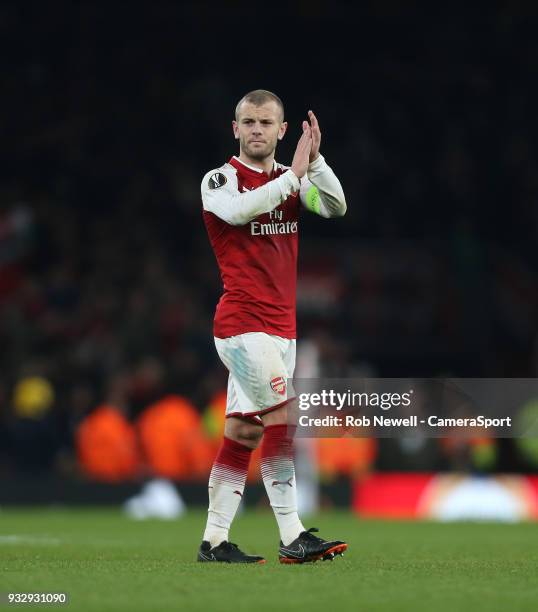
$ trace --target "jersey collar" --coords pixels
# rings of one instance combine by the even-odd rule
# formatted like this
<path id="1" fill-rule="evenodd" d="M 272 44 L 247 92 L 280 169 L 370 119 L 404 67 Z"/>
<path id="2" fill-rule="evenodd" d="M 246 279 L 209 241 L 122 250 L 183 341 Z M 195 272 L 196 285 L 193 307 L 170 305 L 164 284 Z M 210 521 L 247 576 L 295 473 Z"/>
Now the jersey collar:
<path id="1" fill-rule="evenodd" d="M 247 164 L 241 160 L 237 156 L 233 156 L 230 160 L 230 164 L 238 168 L 242 167 L 254 172 L 257 174 L 264 174 L 263 170 L 254 166 Z M 273 160 L 273 174 L 277 168 L 277 164 L 275 160 Z"/>

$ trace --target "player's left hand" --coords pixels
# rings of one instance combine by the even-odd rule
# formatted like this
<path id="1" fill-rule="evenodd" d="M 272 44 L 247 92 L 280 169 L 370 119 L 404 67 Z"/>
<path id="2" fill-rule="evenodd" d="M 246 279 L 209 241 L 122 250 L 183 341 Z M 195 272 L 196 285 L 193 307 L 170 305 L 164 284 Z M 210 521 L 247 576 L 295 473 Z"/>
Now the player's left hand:
<path id="1" fill-rule="evenodd" d="M 312 145 L 309 158 L 310 163 L 319 157 L 319 151 L 320 147 L 321 135 L 319 124 L 315 115 L 310 109 L 308 115 L 310 122 L 312 138 Z"/>

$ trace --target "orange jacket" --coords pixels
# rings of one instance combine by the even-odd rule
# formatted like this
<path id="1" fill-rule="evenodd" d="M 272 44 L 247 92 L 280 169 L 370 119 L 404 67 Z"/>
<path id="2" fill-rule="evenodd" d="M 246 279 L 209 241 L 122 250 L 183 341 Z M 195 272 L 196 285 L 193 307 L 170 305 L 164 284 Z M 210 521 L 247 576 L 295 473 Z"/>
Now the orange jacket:
<path id="1" fill-rule="evenodd" d="M 369 438 L 362 438 L 344 437 L 336 439 L 326 438 L 318 440 L 318 453 L 319 469 L 322 476 L 326 478 L 331 479 L 337 475 L 356 476 L 366 473 L 370 470 L 375 459 L 377 448 L 376 440 Z"/>
<path id="2" fill-rule="evenodd" d="M 139 416 L 137 423 L 141 447 L 148 466 L 153 474 L 172 479 L 188 479 L 205 478 L 209 472 L 214 457 L 212 446 L 202 430 L 201 417 L 192 404 L 185 399 L 179 396 L 170 395 L 150 406 Z"/>
<path id="3" fill-rule="evenodd" d="M 112 406 L 101 405 L 86 417 L 79 425 L 75 434 L 75 443 L 79 464 L 83 472 L 89 477 L 97 480 L 113 482 L 135 477 L 139 472 L 140 460 L 134 428 L 118 409 Z"/>

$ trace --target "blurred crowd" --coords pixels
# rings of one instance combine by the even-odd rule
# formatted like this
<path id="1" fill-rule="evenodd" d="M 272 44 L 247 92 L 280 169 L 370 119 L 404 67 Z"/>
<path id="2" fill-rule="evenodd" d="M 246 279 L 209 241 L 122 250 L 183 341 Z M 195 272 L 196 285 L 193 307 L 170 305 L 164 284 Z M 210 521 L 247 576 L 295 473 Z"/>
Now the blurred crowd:
<path id="1" fill-rule="evenodd" d="M 202 175 L 237 152 L 230 125 L 236 101 L 249 89 L 266 86 L 282 96 L 291 128 L 276 158 L 289 164 L 301 120 L 310 106 L 318 113 L 323 133 L 323 153 L 343 183 L 350 209 L 345 219 L 331 222 L 303 215 L 297 313 L 300 337 L 317 345 L 321 375 L 350 376 L 365 372 L 380 376 L 536 376 L 538 368 L 538 261 L 535 254 L 538 235 L 538 154 L 533 66 L 538 59 L 538 44 L 530 21 L 520 12 L 501 7 L 484 14 L 422 18 L 377 7 L 336 9 L 323 2 L 315 3 L 307 18 L 310 31 L 323 33 L 324 52 L 317 51 L 311 77 L 296 81 L 301 70 L 275 70 L 261 78 L 256 54 L 241 53 L 241 70 L 233 70 L 217 56 L 236 15 L 217 7 L 210 20 L 218 31 L 201 46 L 199 28 L 205 26 L 204 6 L 193 3 L 158 3 L 149 11 L 123 11 L 106 5 L 60 3 L 62 11 L 7 2 L 0 7 L 0 34 L 13 53 L 2 58 L 0 205 L 0 462 L 4 469 L 54 466 L 75 456 L 75 439 L 82 422 L 99 406 L 111 406 L 132 426 L 157 401 L 176 395 L 201 415 L 227 383 L 212 342 L 212 315 L 222 287 L 202 222 L 199 185 Z M 44 421 L 50 456 L 29 460 L 32 435 L 19 421 Z M 46 410 L 25 411 L 19 385 L 38 379 L 44 384 L 37 396 Z M 289 31 L 303 23 L 300 3 L 289 6 Z M 511 449 L 497 457 L 514 457 Z"/>

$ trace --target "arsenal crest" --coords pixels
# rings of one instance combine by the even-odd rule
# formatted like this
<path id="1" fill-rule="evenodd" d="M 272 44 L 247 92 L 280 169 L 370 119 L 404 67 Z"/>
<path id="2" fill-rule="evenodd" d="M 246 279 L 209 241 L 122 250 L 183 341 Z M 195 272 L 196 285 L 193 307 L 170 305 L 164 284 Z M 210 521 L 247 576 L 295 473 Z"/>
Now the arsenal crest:
<path id="1" fill-rule="evenodd" d="M 275 377 L 270 381 L 270 385 L 273 391 L 283 396 L 286 392 L 286 380 L 282 377 Z"/>

